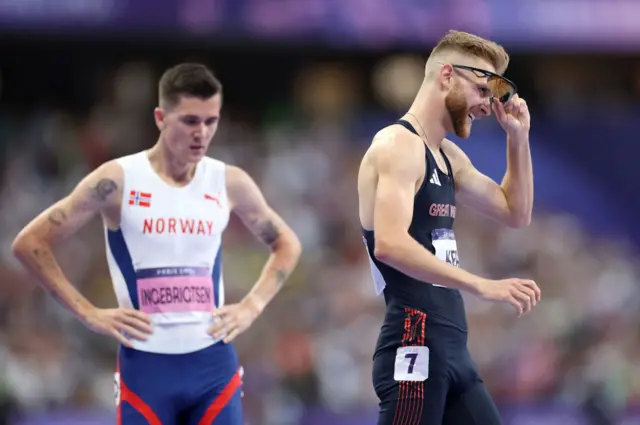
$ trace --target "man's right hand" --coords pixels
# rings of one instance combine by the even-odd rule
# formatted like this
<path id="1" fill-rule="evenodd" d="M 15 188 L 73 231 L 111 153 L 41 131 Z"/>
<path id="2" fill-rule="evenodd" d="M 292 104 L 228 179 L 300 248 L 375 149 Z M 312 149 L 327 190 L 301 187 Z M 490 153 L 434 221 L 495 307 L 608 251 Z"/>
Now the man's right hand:
<path id="1" fill-rule="evenodd" d="M 151 321 L 148 315 L 137 310 L 128 308 L 102 309 L 94 308 L 85 316 L 83 321 L 88 328 L 95 332 L 113 337 L 122 344 L 128 347 L 132 347 L 132 342 L 127 336 L 133 339 L 144 340 L 152 333 Z"/>
<path id="2" fill-rule="evenodd" d="M 512 278 L 511 279 L 495 280 L 483 280 L 479 286 L 479 297 L 488 301 L 501 302 L 511 304 L 516 310 L 519 317 L 528 312 L 534 307 L 541 298 L 541 291 L 535 282 L 531 280 Z"/>

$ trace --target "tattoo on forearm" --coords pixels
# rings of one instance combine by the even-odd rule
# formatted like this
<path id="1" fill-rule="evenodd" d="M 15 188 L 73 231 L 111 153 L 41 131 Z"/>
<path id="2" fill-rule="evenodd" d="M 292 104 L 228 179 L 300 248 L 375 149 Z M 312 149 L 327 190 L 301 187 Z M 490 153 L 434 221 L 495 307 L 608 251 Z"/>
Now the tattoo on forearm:
<path id="1" fill-rule="evenodd" d="M 287 270 L 283 269 L 278 269 L 276 272 L 276 279 L 278 288 L 280 288 L 284 283 L 288 277 L 289 276 L 289 272 Z"/>
<path id="2" fill-rule="evenodd" d="M 92 188 L 95 196 L 99 201 L 106 201 L 107 197 L 117 190 L 117 184 L 113 180 L 109 179 L 102 179 Z"/>
<path id="3" fill-rule="evenodd" d="M 36 264 L 41 271 L 46 270 L 56 269 L 57 265 L 52 255 L 48 250 L 44 249 L 34 249 L 33 253 L 36 260 Z"/>
<path id="4" fill-rule="evenodd" d="M 49 213 L 48 217 L 48 221 L 55 226 L 61 226 L 63 222 L 67 219 L 66 213 L 61 209 L 60 208 L 56 208 Z"/>
<path id="5" fill-rule="evenodd" d="M 270 220 L 261 225 L 259 232 L 259 237 L 262 242 L 268 245 L 272 245 L 279 239 L 280 235 L 279 231 L 273 222 Z"/>

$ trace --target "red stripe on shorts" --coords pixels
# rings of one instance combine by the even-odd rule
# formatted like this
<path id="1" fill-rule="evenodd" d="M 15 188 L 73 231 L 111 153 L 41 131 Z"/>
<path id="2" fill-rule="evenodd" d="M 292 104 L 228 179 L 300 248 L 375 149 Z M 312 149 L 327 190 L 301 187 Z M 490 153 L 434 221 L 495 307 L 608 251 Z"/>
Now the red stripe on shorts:
<path id="1" fill-rule="evenodd" d="M 241 385 L 240 368 L 238 370 L 216 398 L 208 408 L 202 418 L 197 425 L 210 425 L 231 399 Z"/>

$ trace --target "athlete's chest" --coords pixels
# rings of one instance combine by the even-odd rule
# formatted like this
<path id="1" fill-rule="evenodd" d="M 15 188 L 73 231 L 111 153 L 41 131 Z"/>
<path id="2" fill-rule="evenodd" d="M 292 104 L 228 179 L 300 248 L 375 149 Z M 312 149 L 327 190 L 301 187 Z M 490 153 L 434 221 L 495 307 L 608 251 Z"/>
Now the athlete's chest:
<path id="1" fill-rule="evenodd" d="M 154 251 L 163 250 L 178 253 L 198 253 L 207 252 L 217 246 L 229 219 L 229 205 L 223 190 L 215 191 L 194 187 L 159 190 L 150 188 L 132 186 L 125 194 L 121 211 L 121 227 L 130 241 L 144 244 Z"/>
<path id="2" fill-rule="evenodd" d="M 414 199 L 414 217 L 418 216 L 424 219 L 428 217 L 433 218 L 449 218 L 454 219 L 456 215 L 456 211 L 455 188 L 453 178 L 448 174 L 435 167 L 430 167 L 427 174 L 424 175 L 423 181 Z"/>

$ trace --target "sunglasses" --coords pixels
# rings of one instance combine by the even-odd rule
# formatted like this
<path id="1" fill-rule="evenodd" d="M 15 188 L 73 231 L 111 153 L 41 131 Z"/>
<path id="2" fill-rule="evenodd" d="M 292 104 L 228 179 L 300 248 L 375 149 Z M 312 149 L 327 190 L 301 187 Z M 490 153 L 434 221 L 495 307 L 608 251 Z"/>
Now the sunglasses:
<path id="1" fill-rule="evenodd" d="M 487 86 L 492 96 L 491 102 L 493 101 L 493 97 L 497 98 L 503 105 L 509 102 L 517 92 L 517 87 L 512 81 L 498 74 L 485 70 L 469 66 L 459 65 L 452 64 L 453 68 L 461 69 L 473 72 L 478 78 L 487 78 Z"/>

